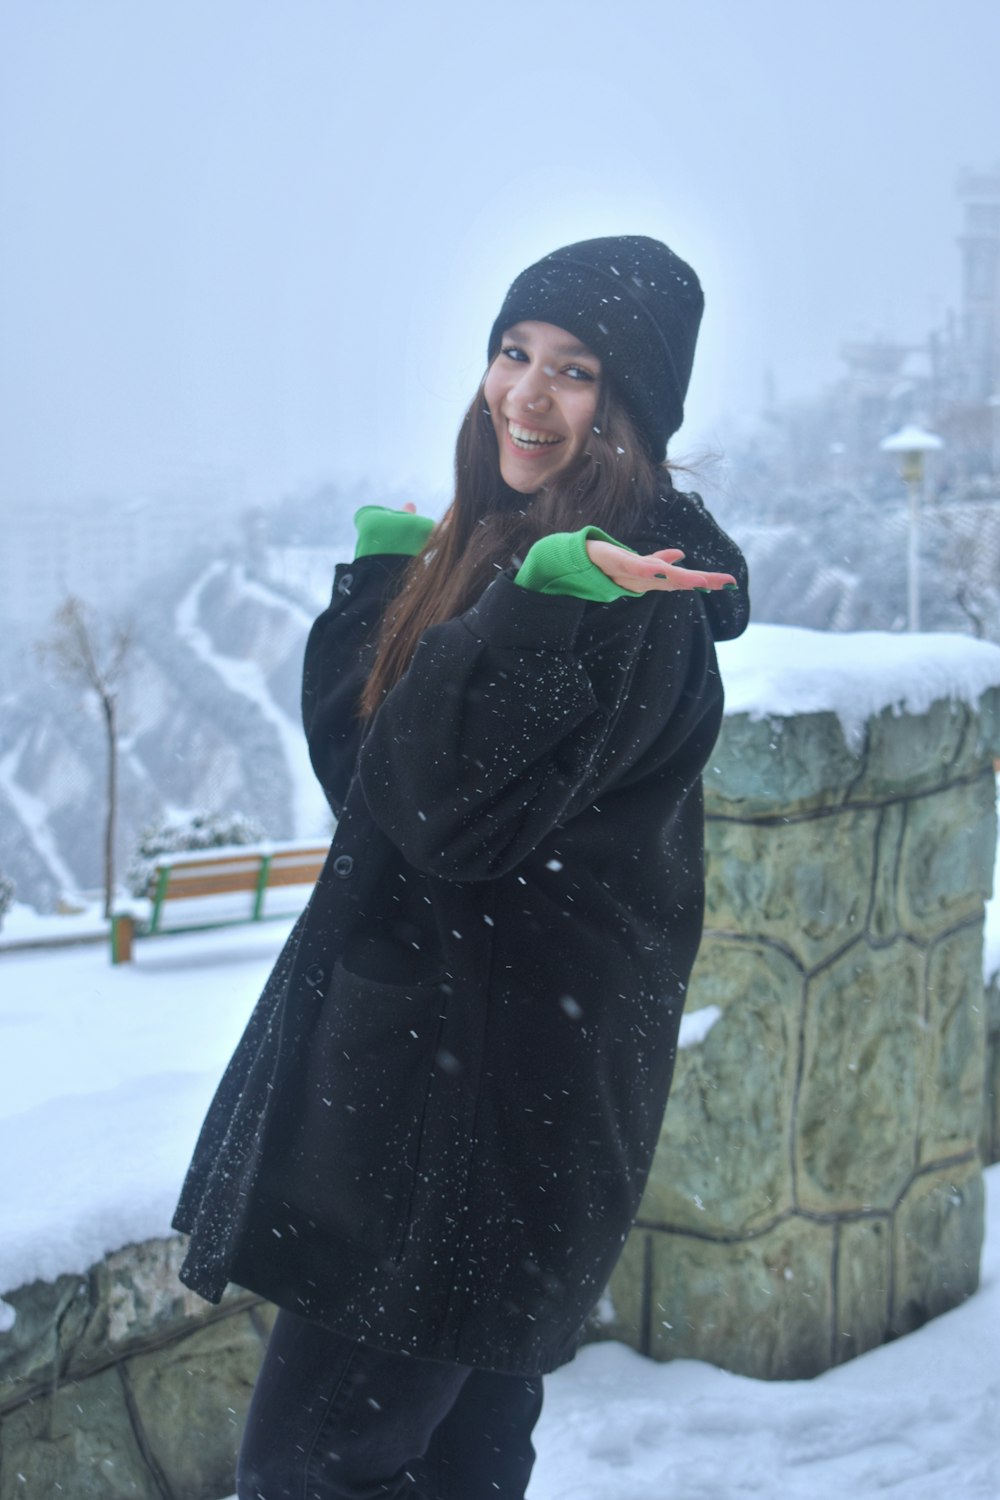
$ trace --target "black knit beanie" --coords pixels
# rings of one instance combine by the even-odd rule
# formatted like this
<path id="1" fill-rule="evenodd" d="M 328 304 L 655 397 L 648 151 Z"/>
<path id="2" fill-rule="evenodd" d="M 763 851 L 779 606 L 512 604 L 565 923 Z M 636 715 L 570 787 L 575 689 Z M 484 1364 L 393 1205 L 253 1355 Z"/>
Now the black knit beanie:
<path id="1" fill-rule="evenodd" d="M 650 447 L 655 463 L 665 459 L 667 440 L 680 428 L 704 300 L 697 273 L 665 245 L 649 237 L 628 235 L 587 240 L 558 249 L 527 268 L 513 281 L 490 335 L 488 357 L 491 362 L 500 348 L 503 331 L 524 320 L 545 321 L 570 331 L 593 351 Z"/>

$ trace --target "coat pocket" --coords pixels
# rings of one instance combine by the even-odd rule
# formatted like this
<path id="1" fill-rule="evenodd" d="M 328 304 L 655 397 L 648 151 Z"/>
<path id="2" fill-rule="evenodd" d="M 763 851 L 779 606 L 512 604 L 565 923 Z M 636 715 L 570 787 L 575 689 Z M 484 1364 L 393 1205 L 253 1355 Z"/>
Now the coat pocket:
<path id="1" fill-rule="evenodd" d="M 397 1259 L 402 1250 L 409 1226 L 423 1125 L 434 1068 L 446 992 L 439 981 L 413 985 L 383 983 L 354 974 L 338 964 L 300 1063 L 286 1083 L 275 1113 L 278 1138 L 264 1170 L 270 1192 L 296 1209 L 325 1233 L 358 1243 L 379 1256 Z"/>

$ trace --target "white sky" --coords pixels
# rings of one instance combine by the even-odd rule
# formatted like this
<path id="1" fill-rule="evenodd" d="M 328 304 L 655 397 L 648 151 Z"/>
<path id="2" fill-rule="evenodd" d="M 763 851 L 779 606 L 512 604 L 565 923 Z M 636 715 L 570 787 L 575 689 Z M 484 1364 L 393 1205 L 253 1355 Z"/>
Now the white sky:
<path id="1" fill-rule="evenodd" d="M 202 494 L 222 507 L 261 502 L 330 477 L 445 489 L 457 423 L 482 371 L 486 335 L 509 279 L 554 246 L 595 233 L 640 232 L 662 237 L 697 266 L 708 306 L 685 426 L 674 454 L 720 444 L 728 417 L 757 409 L 767 369 L 782 397 L 811 391 L 835 375 L 841 340 L 860 333 L 918 340 L 958 299 L 958 168 L 1000 160 L 1000 6 L 993 0 L 545 0 L 491 6 L 457 0 L 0 0 L 0 508 L 6 515 L 46 499 Z"/>

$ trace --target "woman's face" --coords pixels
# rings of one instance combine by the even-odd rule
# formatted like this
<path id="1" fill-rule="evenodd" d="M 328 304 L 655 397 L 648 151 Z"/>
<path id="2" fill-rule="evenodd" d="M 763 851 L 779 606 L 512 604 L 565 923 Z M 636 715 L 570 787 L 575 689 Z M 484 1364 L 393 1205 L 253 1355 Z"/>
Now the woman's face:
<path id="1" fill-rule="evenodd" d="M 545 322 L 523 321 L 504 331 L 501 347 L 486 376 L 484 391 L 498 443 L 500 468 L 503 479 L 514 490 L 528 495 L 578 463 L 595 420 L 600 389 L 601 361 L 568 331 Z"/>

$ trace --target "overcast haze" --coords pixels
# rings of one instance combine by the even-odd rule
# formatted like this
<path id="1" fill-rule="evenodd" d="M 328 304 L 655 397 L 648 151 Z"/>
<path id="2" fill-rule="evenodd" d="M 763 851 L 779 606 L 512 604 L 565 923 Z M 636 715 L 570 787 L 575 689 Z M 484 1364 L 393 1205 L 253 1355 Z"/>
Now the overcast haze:
<path id="1" fill-rule="evenodd" d="M 203 494 L 226 507 L 261 502 L 332 477 L 444 490 L 458 419 L 482 372 L 487 331 L 511 276 L 547 249 L 587 235 L 638 231 L 663 238 L 697 267 L 706 288 L 707 316 L 679 452 L 721 445 L 734 417 L 757 409 L 768 370 L 781 397 L 809 393 L 836 375 L 839 343 L 856 334 L 919 340 L 958 302 L 958 169 L 1000 161 L 1000 7 L 995 0 L 607 0 L 540 0 L 535 4 L 189 0 L 0 0 L 0 503 L 8 515 L 40 501 Z"/>

